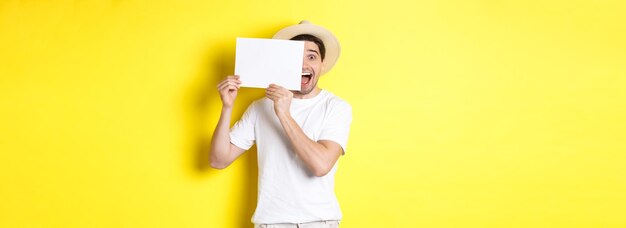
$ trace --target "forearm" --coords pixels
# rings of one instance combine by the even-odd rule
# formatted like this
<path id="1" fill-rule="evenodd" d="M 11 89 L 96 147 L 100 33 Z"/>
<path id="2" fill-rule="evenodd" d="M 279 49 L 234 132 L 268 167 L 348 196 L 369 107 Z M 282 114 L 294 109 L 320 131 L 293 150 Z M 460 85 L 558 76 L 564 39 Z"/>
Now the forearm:
<path id="1" fill-rule="evenodd" d="M 332 156 L 328 156 L 329 152 L 327 148 L 323 145 L 310 139 L 303 131 L 301 128 L 290 115 L 286 114 L 280 116 L 279 119 L 284 130 L 295 151 L 298 156 L 315 176 L 322 176 L 329 172 L 336 160 Z"/>
<path id="2" fill-rule="evenodd" d="M 214 131 L 211 143 L 210 160 L 212 167 L 217 168 L 222 168 L 227 166 L 227 162 L 230 155 L 230 130 L 229 126 L 231 121 L 232 107 L 223 107 L 221 113 L 220 118 L 216 127 Z"/>

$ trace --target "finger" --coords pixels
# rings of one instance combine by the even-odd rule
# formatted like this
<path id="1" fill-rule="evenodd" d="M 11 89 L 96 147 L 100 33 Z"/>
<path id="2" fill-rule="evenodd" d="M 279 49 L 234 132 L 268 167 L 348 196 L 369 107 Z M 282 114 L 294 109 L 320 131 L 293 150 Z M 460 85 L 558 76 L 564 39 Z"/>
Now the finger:
<path id="1" fill-rule="evenodd" d="M 227 91 L 236 91 L 240 88 L 239 87 L 232 85 L 228 85 L 227 89 L 229 90 Z"/>
<path id="2" fill-rule="evenodd" d="M 225 82 L 220 84 L 218 88 L 221 92 L 223 90 L 225 89 L 230 85 L 229 82 L 225 81 Z"/>
<path id="3" fill-rule="evenodd" d="M 228 86 L 230 85 L 226 84 L 224 84 L 222 85 L 217 89 L 221 92 L 228 91 Z"/>
<path id="4" fill-rule="evenodd" d="M 218 83 L 217 87 L 218 89 L 222 87 L 222 86 L 228 81 L 224 80 L 222 81 L 219 83 Z"/>
<path id="5" fill-rule="evenodd" d="M 236 75 L 232 76 L 228 78 L 229 81 L 233 81 L 237 83 L 241 84 L 240 76 Z"/>
<path id="6" fill-rule="evenodd" d="M 284 95 L 280 92 L 282 91 L 274 91 L 273 94 L 275 96 L 278 98 L 283 96 Z"/>
<path id="7" fill-rule="evenodd" d="M 282 97 L 287 96 L 287 93 L 289 91 L 283 88 L 279 88 L 276 93 Z"/>
<path id="8" fill-rule="evenodd" d="M 267 89 L 267 90 L 276 91 L 289 91 L 283 87 L 280 86 L 275 84 L 270 84 L 270 85 Z"/>
<path id="9" fill-rule="evenodd" d="M 277 98 L 275 98 L 277 97 L 271 94 L 266 94 L 266 97 L 271 100 L 275 102 Z"/>
<path id="10" fill-rule="evenodd" d="M 236 81 L 229 81 L 228 83 L 229 85 L 233 85 L 239 88 L 241 83 Z"/>
<path id="11" fill-rule="evenodd" d="M 266 94 L 269 94 L 277 98 L 284 96 L 284 93 L 282 91 L 274 89 L 267 89 L 266 92 Z"/>
<path id="12" fill-rule="evenodd" d="M 281 86 L 276 84 L 272 84 L 269 86 L 277 90 L 280 90 L 285 89 Z"/>
<path id="13" fill-rule="evenodd" d="M 270 98 L 270 99 L 275 101 L 275 100 L 279 98 L 279 97 L 276 93 L 275 91 L 266 91 L 266 97 Z"/>
<path id="14" fill-rule="evenodd" d="M 242 81 L 237 78 L 227 78 L 229 79 L 225 79 L 224 82 L 232 82 L 236 83 L 241 84 Z"/>
<path id="15" fill-rule="evenodd" d="M 270 84 L 268 88 L 270 88 L 274 90 L 276 90 L 280 89 L 280 86 L 279 86 L 275 84 Z"/>
<path id="16" fill-rule="evenodd" d="M 241 80 L 239 80 L 239 76 L 235 75 L 234 76 L 230 75 L 232 76 L 227 76 L 224 80 L 219 83 L 217 87 L 221 87 L 222 85 L 222 84 L 230 82 L 234 82 L 238 84 L 241 84 Z"/>
<path id="17" fill-rule="evenodd" d="M 220 88 L 219 87 L 220 92 L 222 90 L 228 89 L 229 90 L 236 90 L 240 88 L 241 87 L 237 84 L 233 82 L 228 82 L 223 84 L 222 84 Z"/>

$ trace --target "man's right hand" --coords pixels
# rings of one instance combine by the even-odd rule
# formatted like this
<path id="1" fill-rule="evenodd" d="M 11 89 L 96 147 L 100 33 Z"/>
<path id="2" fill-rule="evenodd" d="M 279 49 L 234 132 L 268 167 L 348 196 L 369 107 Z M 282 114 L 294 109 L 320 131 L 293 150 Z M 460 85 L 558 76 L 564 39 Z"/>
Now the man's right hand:
<path id="1" fill-rule="evenodd" d="M 220 169 L 226 168 L 228 166 L 242 154 L 246 151 L 236 146 L 230 142 L 230 122 L 233 104 L 241 84 L 240 78 L 237 74 L 228 76 L 222 81 L 217 86 L 223 105 L 220 117 L 211 140 L 210 159 L 210 163 L 213 168 Z"/>
<path id="2" fill-rule="evenodd" d="M 224 107 L 230 108 L 233 107 L 233 104 L 239 90 L 241 82 L 238 75 L 231 75 L 226 77 L 223 81 L 219 83 L 217 87 Z"/>

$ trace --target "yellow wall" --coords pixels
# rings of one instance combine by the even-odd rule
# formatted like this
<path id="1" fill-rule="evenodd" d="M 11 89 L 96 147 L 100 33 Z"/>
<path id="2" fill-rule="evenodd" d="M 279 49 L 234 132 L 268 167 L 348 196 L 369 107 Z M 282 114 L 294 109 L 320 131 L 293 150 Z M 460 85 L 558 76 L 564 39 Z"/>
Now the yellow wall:
<path id="1" fill-rule="evenodd" d="M 337 66 L 321 80 L 321 85 L 351 103 L 355 113 L 347 154 L 340 159 L 336 191 L 344 213 L 344 227 L 626 227 L 626 10 L 624 1 L 463 0 L 453 1 L 313 1 L 73 1 L 27 1 L 7 0 L 0 2 L 0 227 L 247 227 L 256 201 L 256 159 L 251 152 L 226 170 L 218 171 L 207 168 L 207 144 L 221 107 L 214 85 L 224 76 L 233 72 L 235 37 L 269 37 L 279 29 L 305 18 L 333 30 L 342 43 L 343 52 Z M 262 89 L 244 89 L 238 101 L 237 116 L 255 98 L 263 95 Z"/>

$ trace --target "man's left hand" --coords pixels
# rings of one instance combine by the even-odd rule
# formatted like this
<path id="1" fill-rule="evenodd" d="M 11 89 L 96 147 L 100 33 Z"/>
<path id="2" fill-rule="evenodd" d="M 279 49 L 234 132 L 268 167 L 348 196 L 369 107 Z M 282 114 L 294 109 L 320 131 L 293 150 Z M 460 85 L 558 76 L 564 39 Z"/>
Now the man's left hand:
<path id="1" fill-rule="evenodd" d="M 266 96 L 274 102 L 274 109 L 278 117 L 283 117 L 289 115 L 290 106 L 293 96 L 292 92 L 285 88 L 275 84 L 271 84 L 266 90 Z"/>

